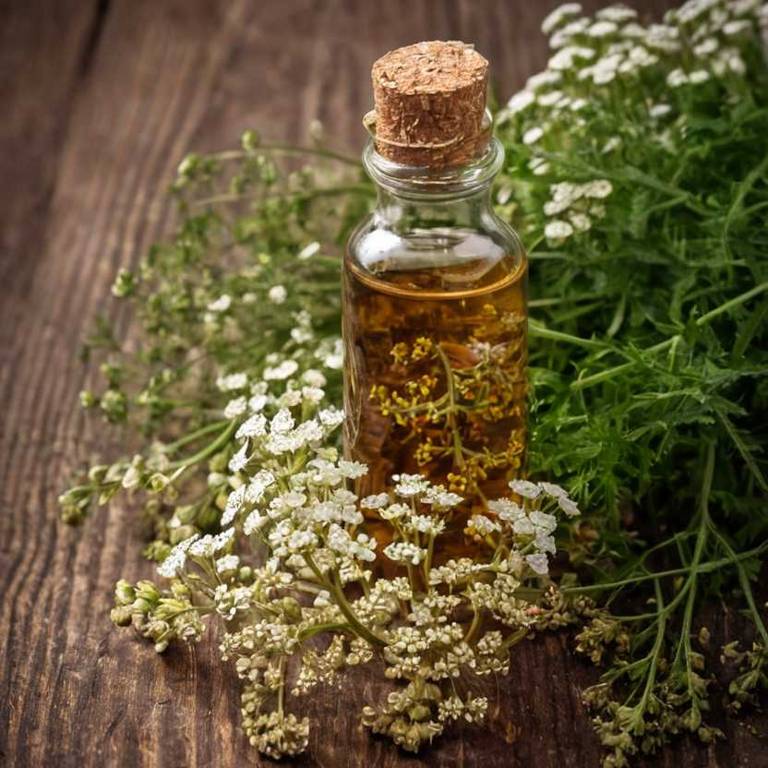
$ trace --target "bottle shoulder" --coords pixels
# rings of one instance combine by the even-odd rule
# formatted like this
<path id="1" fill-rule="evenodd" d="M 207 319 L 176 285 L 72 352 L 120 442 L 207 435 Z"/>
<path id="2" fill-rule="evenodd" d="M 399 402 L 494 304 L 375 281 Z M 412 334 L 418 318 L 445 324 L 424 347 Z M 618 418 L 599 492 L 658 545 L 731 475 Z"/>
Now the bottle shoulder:
<path id="1" fill-rule="evenodd" d="M 344 267 L 361 277 L 396 284 L 406 282 L 414 287 L 449 292 L 464 292 L 468 290 L 481 289 L 525 271 L 527 264 L 525 252 L 518 236 L 510 226 L 490 211 L 470 225 L 393 226 L 374 212 L 361 222 L 349 238 Z"/>

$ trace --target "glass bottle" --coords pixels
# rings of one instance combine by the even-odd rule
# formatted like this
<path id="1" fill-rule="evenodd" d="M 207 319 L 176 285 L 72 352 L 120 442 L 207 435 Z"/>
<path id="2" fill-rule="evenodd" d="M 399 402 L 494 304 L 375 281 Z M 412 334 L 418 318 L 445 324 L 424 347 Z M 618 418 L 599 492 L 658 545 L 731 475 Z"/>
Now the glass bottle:
<path id="1" fill-rule="evenodd" d="M 363 154 L 364 167 L 378 188 L 377 206 L 350 236 L 343 267 L 343 333 L 345 345 L 345 450 L 347 457 L 368 464 L 370 473 L 359 481 L 358 491 L 362 496 L 387 490 L 398 473 L 418 473 L 464 497 L 464 515 L 484 508 L 486 500 L 509 494 L 507 482 L 519 474 L 524 460 L 526 439 L 527 259 L 516 233 L 492 211 L 490 184 L 503 165 L 504 152 L 501 143 L 492 137 L 481 155 L 465 164 L 447 169 L 401 165 L 381 155 L 370 140 Z"/>

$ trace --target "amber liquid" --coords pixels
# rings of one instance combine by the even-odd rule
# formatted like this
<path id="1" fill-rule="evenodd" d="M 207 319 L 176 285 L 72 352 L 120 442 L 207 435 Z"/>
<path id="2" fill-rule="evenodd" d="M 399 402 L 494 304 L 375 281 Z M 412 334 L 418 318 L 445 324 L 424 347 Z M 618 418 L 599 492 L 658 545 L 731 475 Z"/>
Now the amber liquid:
<path id="1" fill-rule="evenodd" d="M 358 492 L 362 495 L 387 491 L 394 473 L 419 473 L 465 498 L 455 524 L 461 529 L 461 518 L 483 507 L 487 499 L 508 495 L 508 480 L 520 474 L 524 460 L 526 437 L 526 301 L 527 271 L 525 258 L 515 261 L 502 259 L 490 268 L 481 259 L 459 266 L 366 274 L 348 257 L 344 278 L 345 399 L 345 447 L 348 457 L 368 464 L 370 473 L 359 481 Z"/>

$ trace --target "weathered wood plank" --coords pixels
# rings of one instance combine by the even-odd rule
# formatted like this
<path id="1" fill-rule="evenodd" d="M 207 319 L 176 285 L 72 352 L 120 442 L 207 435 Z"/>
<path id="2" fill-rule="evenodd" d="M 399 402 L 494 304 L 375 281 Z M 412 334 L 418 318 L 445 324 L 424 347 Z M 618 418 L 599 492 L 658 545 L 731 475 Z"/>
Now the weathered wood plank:
<path id="1" fill-rule="evenodd" d="M 21 766 L 230 766 L 261 764 L 238 730 L 237 688 L 231 672 L 222 668 L 211 638 L 188 653 L 177 649 L 158 659 L 146 646 L 112 630 L 107 617 L 112 584 L 118 577 L 140 578 L 150 571 L 138 558 L 138 533 L 127 512 L 115 507 L 77 533 L 57 525 L 55 499 L 74 467 L 109 447 L 109 439 L 76 409 L 76 396 L 89 374 L 74 360 L 80 338 L 96 311 L 105 309 L 126 328 L 129 321 L 108 302 L 108 289 L 118 265 L 131 263 L 168 227 L 170 212 L 163 190 L 179 158 L 190 149 L 205 150 L 233 144 L 246 126 L 285 140 L 303 139 L 310 119 L 319 116 L 339 146 L 360 147 L 363 137 L 359 119 L 370 104 L 368 67 L 381 52 L 422 38 L 472 39 L 491 59 L 500 95 L 509 93 L 546 62 L 537 24 L 555 2 L 389 0 L 386 4 L 351 0 L 252 2 L 245 0 L 127 0 L 45 3 L 18 3 L 2 16 L 0 63 L 11 79 L 0 93 L 11 119 L 0 124 L 4 214 L 0 219 L 0 400 L 2 407 L 0 438 L 0 626 L 3 630 L 0 682 L 0 762 Z M 315 720 L 309 755 L 297 765 L 336 766 L 596 766 L 600 752 L 579 700 L 579 691 L 596 673 L 574 658 L 564 635 L 522 643 L 509 679 L 489 682 L 493 728 L 486 731 L 468 729 L 442 740 L 418 759 L 401 755 L 359 728 L 356 712 L 378 684 L 376 676 L 361 670 L 343 694 L 325 691 L 306 703 Z M 766 766 L 758 742 L 741 727 L 728 724 L 729 742 L 706 750 L 686 743 L 650 764 L 669 766 Z M 634 5 L 656 11 L 669 3 L 654 0 Z"/>

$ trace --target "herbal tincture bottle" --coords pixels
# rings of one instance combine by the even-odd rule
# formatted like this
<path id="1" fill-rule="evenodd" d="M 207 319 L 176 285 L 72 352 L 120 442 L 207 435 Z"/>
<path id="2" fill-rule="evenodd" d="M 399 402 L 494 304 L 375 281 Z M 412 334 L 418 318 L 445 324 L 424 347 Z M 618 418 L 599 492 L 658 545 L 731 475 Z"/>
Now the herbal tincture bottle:
<path id="1" fill-rule="evenodd" d="M 485 499 L 508 494 L 507 482 L 520 471 L 525 449 L 527 261 L 517 235 L 492 212 L 489 187 L 503 164 L 503 147 L 491 134 L 490 116 L 486 109 L 488 62 L 471 47 L 461 42 L 425 42 L 392 51 L 374 63 L 372 73 L 375 109 L 364 121 L 372 136 L 363 154 L 364 166 L 379 190 L 377 206 L 350 237 L 343 269 L 343 330 L 345 345 L 345 449 L 348 457 L 370 465 L 357 490 L 363 495 L 388 489 L 393 473 L 420 473 L 467 499 L 465 511 L 483 506 Z"/>

